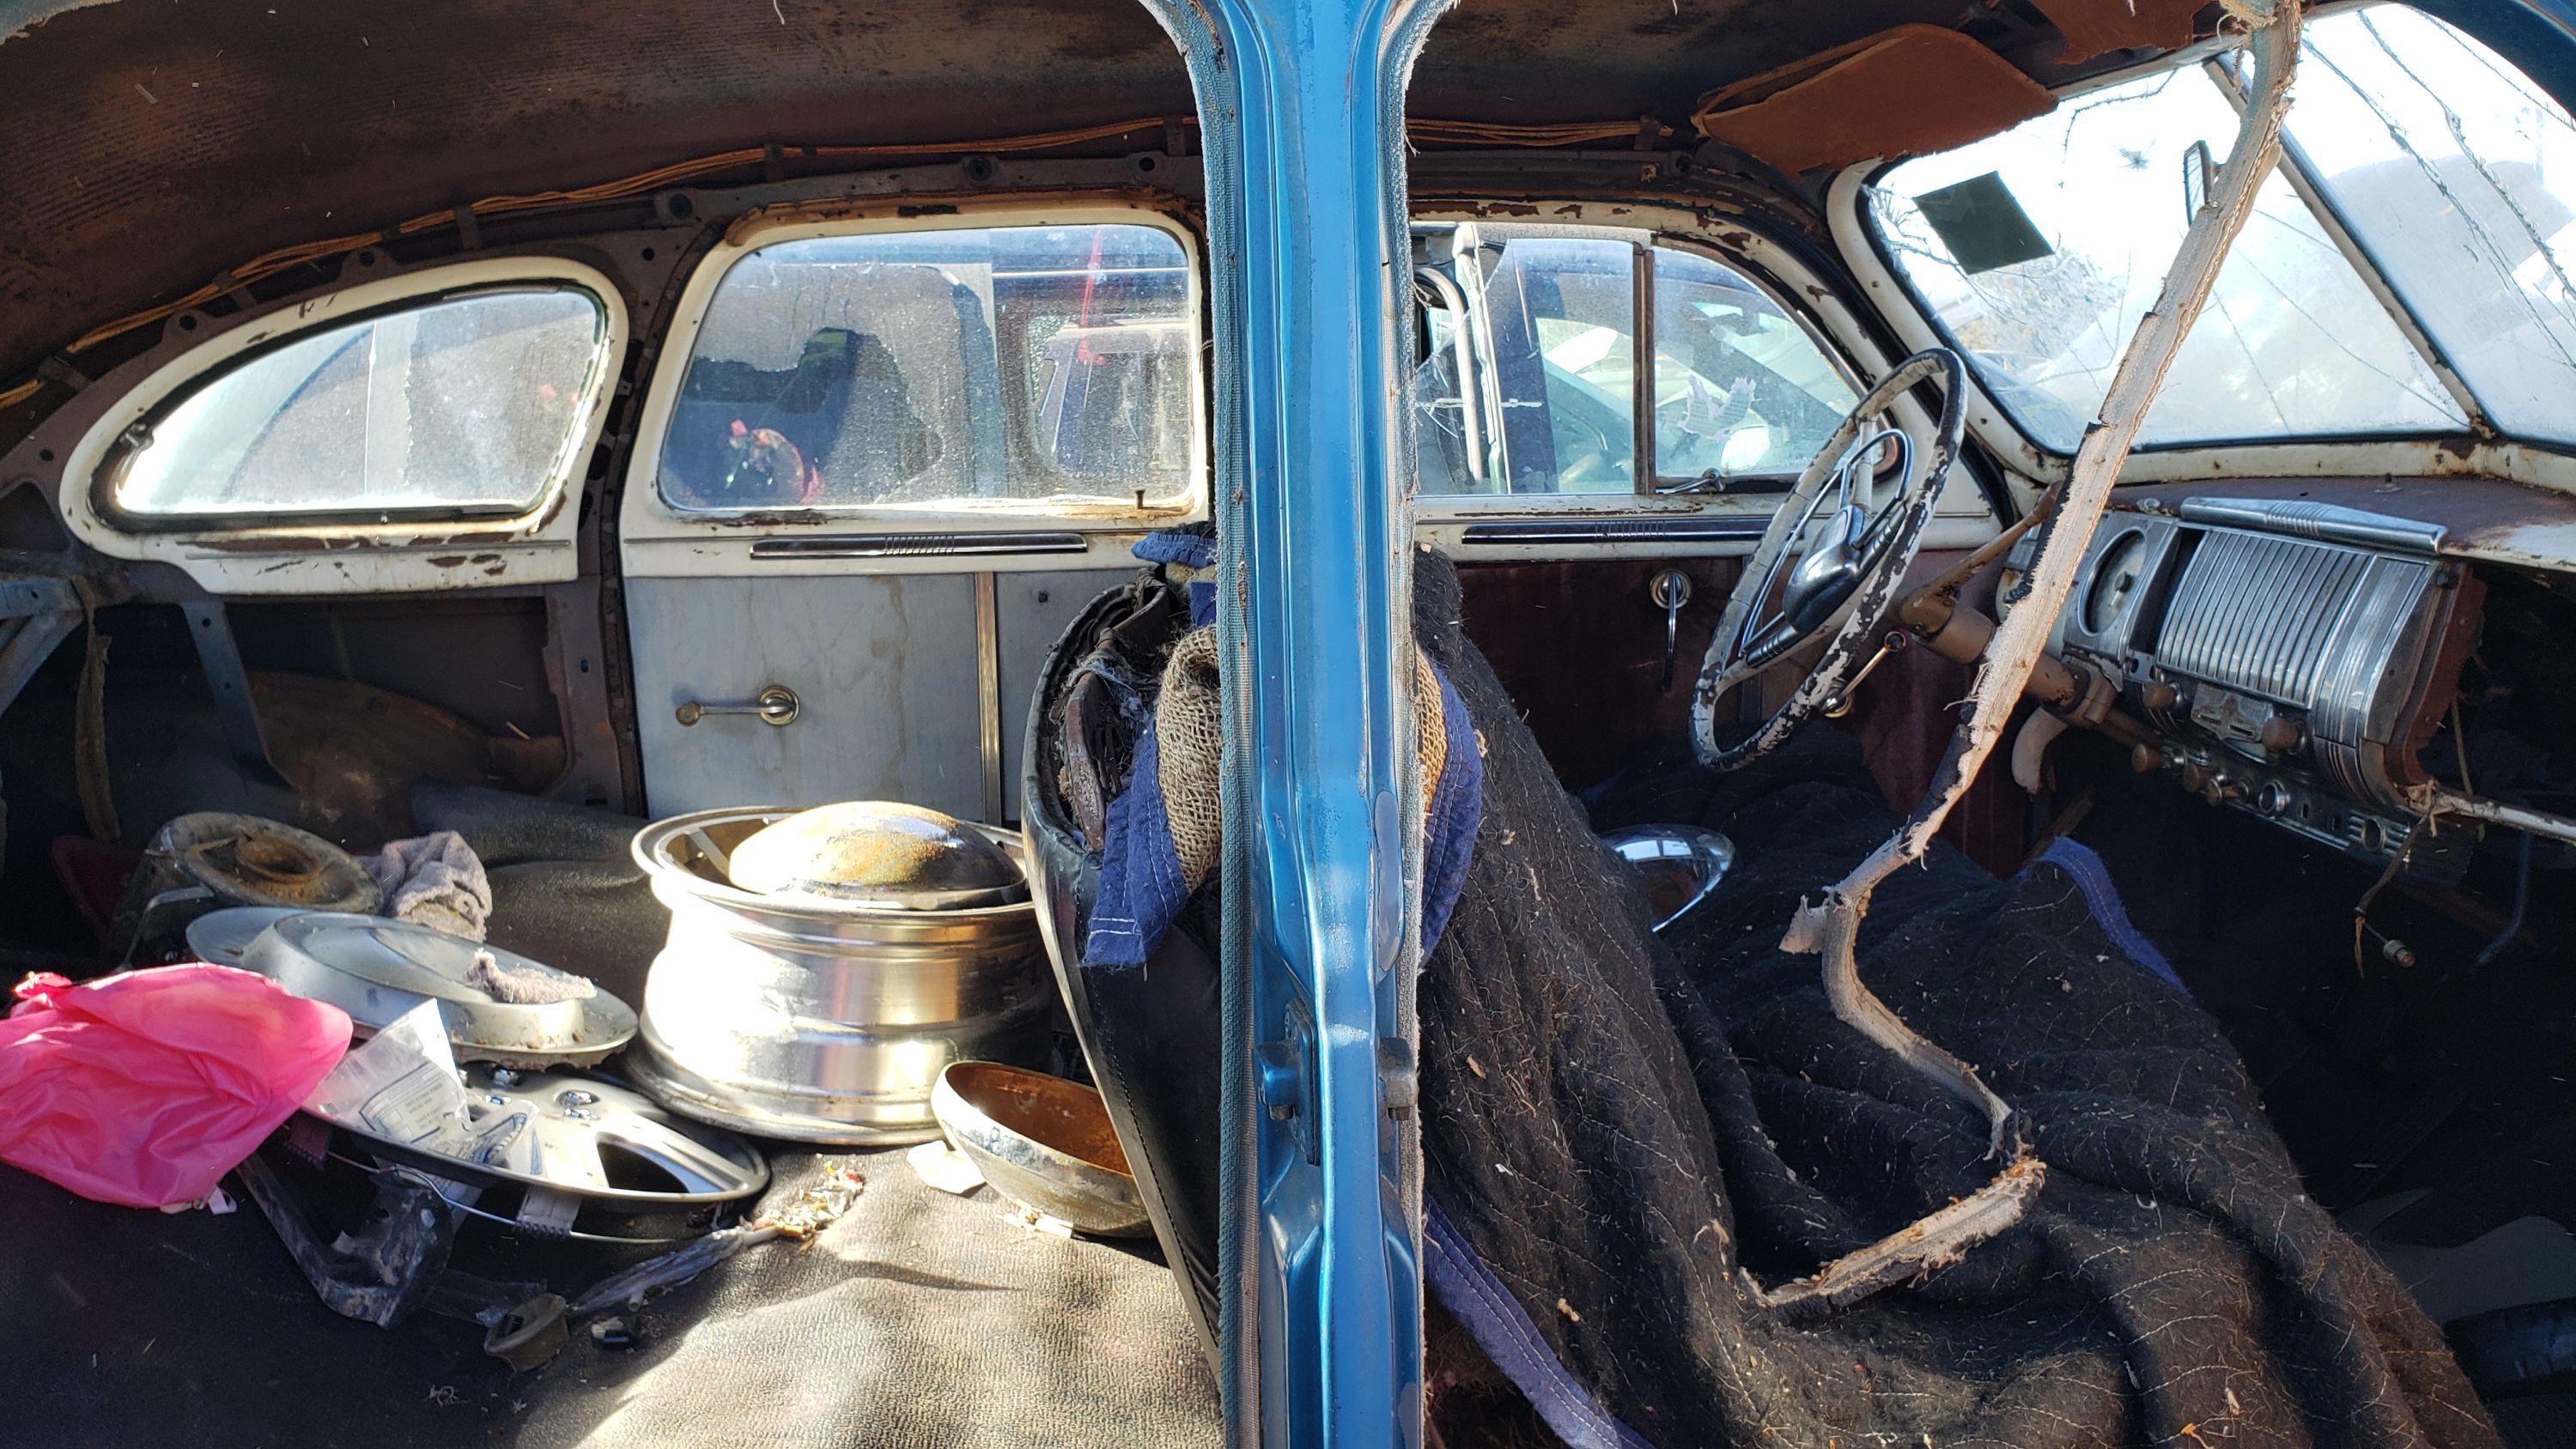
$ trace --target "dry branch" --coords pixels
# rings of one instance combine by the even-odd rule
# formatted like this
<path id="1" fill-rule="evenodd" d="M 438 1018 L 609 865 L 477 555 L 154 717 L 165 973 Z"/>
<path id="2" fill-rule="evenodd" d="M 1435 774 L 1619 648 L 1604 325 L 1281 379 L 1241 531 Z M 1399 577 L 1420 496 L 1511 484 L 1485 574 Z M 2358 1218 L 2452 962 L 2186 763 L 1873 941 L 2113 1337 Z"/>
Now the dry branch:
<path id="1" fill-rule="evenodd" d="M 1896 1264 L 1940 1265 L 2013 1225 L 2035 1197 L 2045 1169 L 2021 1137 L 2011 1107 L 1984 1084 L 1974 1067 L 1917 1034 L 1871 993 L 1859 978 L 1854 947 L 1875 886 L 1900 867 L 1920 859 L 1947 816 L 1985 765 L 2045 648 L 2096 525 L 2148 411 L 2280 152 L 2280 132 L 2298 51 L 2301 0 L 2230 0 L 2229 11 L 2253 24 L 2254 75 L 2236 143 L 2204 209 L 2193 218 L 2154 306 L 2144 315 L 2121 358 L 2096 419 L 2081 442 L 2020 598 L 1990 642 L 1973 686 L 1970 713 L 1957 729 L 1926 798 L 1894 835 L 1813 904 L 1802 903 L 1781 943 L 1784 950 L 1821 952 L 1826 993 L 1836 1016 L 1988 1116 L 1995 1156 L 2011 1141 L 2013 1158 L 1977 1193 L 1771 1297 L 1781 1302 L 1803 1286 L 1845 1302 L 1894 1280 Z"/>

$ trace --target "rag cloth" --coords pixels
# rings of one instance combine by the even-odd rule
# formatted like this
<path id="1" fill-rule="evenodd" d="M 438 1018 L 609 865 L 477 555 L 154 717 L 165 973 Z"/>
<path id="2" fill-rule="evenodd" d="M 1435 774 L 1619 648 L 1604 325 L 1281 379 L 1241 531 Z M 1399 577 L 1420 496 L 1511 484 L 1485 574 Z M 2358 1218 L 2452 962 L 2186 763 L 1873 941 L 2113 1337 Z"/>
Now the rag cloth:
<path id="1" fill-rule="evenodd" d="M 1191 630 L 1172 649 L 1153 714 L 1139 734 L 1128 785 L 1107 807 L 1100 880 L 1084 946 L 1085 959 L 1101 966 L 1141 966 L 1216 864 L 1221 836 L 1219 760 L 1221 741 L 1214 617 L 1214 540 L 1196 534 L 1170 531 L 1148 536 L 1132 552 L 1189 589 Z M 1417 649 L 1412 687 L 1420 739 L 1414 760 L 1426 803 L 1422 841 L 1422 951 L 1434 947 L 1465 883 L 1481 810 L 1482 744 L 1455 689 L 1437 664 Z"/>
<path id="2" fill-rule="evenodd" d="M 387 915 L 475 941 L 484 940 L 494 896 L 482 862 L 456 831 L 444 830 L 427 835 L 389 842 L 379 854 L 359 858 L 359 863 L 385 892 Z"/>

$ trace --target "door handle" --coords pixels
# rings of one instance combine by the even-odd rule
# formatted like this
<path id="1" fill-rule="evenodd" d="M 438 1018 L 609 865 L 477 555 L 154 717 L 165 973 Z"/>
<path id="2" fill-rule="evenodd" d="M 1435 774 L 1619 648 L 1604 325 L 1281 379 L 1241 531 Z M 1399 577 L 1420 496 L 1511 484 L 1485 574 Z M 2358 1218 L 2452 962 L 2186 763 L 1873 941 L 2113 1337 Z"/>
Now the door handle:
<path id="1" fill-rule="evenodd" d="M 787 687 L 773 684 L 763 688 L 753 702 L 745 704 L 708 704 L 693 700 L 681 702 L 674 711 L 677 722 L 684 727 L 693 726 L 709 715 L 750 715 L 773 727 L 783 727 L 794 722 L 799 716 L 801 703 L 797 695 Z"/>
<path id="2" fill-rule="evenodd" d="M 1653 603 L 1665 611 L 1666 635 L 1659 691 L 1669 692 L 1674 680 L 1678 637 L 1678 617 L 1682 607 L 1692 598 L 1693 586 L 1690 575 L 1678 569 L 1666 569 L 1650 581 L 1650 597 Z"/>

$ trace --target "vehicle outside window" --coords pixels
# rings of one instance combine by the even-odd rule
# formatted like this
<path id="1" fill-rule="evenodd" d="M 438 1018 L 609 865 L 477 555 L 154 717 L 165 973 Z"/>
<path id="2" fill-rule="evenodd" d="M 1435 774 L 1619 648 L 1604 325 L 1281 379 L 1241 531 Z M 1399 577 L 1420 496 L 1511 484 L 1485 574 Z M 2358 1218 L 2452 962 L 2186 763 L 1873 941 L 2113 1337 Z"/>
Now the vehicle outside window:
<path id="1" fill-rule="evenodd" d="M 2146 447 L 2293 437 L 2447 435 L 2469 431 L 2471 412 L 2408 330 L 2428 340 L 2464 383 L 2470 405 L 2508 432 L 2553 441 L 2576 441 L 2576 422 L 2560 404 L 2576 380 L 2576 207 L 2576 133 L 2565 111 L 2503 59 L 2439 20 L 2390 4 L 2326 15 L 2308 26 L 2280 170 L 2270 177 L 2140 435 Z M 2101 400 L 2120 347 L 2154 298 L 2190 219 L 2235 137 L 2242 57 L 2129 78 L 2066 98 L 2052 113 L 1970 146 L 1892 166 L 1864 190 L 1864 215 L 1885 255 L 2033 442 L 2071 453 Z M 2401 308 L 2393 313 L 2347 253 L 2342 237 L 2385 282 Z"/>
<path id="2" fill-rule="evenodd" d="M 1421 490 L 1426 494 L 1617 495 L 1786 479 L 1802 468 L 1858 396 L 1806 327 L 1742 274 L 1700 254 L 1592 231 L 1551 235 L 1518 230 L 1477 247 L 1482 287 L 1426 290 L 1425 362 L 1416 380 L 1424 442 Z M 1456 317 L 1444 299 L 1448 291 L 1482 298 L 1479 360 L 1491 414 L 1463 406 Z M 1639 487 L 1639 299 L 1650 299 L 1651 459 Z M 1487 452 L 1482 479 L 1464 460 L 1479 443 Z"/>
<path id="3" fill-rule="evenodd" d="M 598 296 L 579 288 L 514 286 L 447 294 L 314 331 L 238 356 L 127 428 L 100 466 L 103 510 L 132 526 L 236 526 L 295 519 L 513 515 L 530 511 L 568 476 L 596 392 L 606 384 L 608 313 Z"/>
<path id="4" fill-rule="evenodd" d="M 673 510 L 694 513 L 799 509 L 1004 507 L 1089 502 L 1180 504 L 1197 478 L 1195 411 L 1196 329 L 1189 258 L 1174 235 L 1153 225 L 1103 224 L 1001 226 L 794 238 L 758 248 L 737 259 L 714 290 L 675 401 L 660 454 L 659 495 Z"/>

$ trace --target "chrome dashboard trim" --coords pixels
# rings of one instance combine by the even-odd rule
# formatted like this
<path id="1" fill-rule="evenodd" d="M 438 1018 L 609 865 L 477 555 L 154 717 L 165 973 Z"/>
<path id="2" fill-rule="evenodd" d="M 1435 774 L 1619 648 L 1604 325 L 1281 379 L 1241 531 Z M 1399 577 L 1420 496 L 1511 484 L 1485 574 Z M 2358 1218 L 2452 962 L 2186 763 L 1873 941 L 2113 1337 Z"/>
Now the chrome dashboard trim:
<path id="1" fill-rule="evenodd" d="M 2331 504 L 2297 500 L 2195 497 L 2182 501 L 2178 512 L 2185 522 L 2250 529 L 2317 541 L 2431 556 L 2438 551 L 2448 532 L 2442 525 Z"/>

